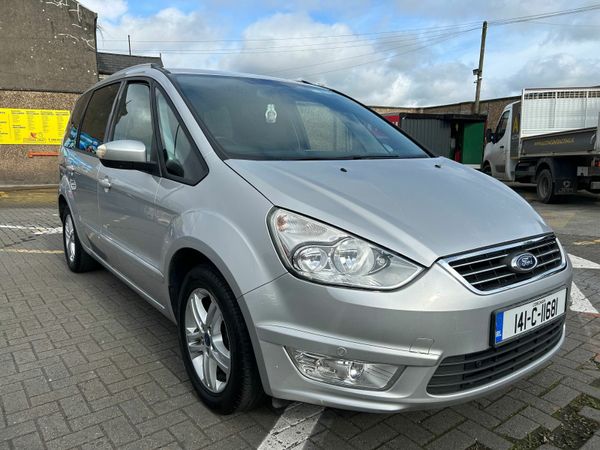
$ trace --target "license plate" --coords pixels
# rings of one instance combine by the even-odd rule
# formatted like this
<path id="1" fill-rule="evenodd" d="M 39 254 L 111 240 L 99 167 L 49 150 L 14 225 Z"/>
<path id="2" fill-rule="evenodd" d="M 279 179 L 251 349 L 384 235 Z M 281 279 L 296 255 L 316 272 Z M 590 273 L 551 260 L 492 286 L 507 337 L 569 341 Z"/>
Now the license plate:
<path id="1" fill-rule="evenodd" d="M 520 335 L 535 329 L 565 313 L 567 293 L 566 288 L 532 301 L 506 310 L 495 312 L 494 317 L 494 337 L 493 341 L 495 345 L 499 345 Z"/>

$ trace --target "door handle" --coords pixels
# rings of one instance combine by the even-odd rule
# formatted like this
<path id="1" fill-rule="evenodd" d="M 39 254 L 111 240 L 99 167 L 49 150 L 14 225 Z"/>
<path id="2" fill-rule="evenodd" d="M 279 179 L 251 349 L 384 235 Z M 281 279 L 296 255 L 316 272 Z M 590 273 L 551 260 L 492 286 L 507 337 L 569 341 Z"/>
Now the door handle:
<path id="1" fill-rule="evenodd" d="M 99 184 L 106 190 L 104 191 L 108 191 L 111 187 L 112 186 L 110 181 L 108 177 L 106 177 L 104 178 L 99 180 Z"/>
<path id="2" fill-rule="evenodd" d="M 502 145 L 498 148 L 503 149 L 506 147 L 503 145 Z"/>

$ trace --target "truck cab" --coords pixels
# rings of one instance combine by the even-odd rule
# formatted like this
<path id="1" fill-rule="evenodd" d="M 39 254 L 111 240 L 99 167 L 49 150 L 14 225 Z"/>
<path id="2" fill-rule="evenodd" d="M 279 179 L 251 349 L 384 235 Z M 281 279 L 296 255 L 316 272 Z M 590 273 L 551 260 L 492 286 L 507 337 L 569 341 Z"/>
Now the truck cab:
<path id="1" fill-rule="evenodd" d="M 511 148 L 512 135 L 516 132 L 516 141 L 514 145 L 518 147 L 518 118 L 513 111 L 513 107 L 517 106 L 520 102 L 515 102 L 506 106 L 498 121 L 494 130 L 488 129 L 486 133 L 486 139 L 487 143 L 484 150 L 484 154 L 482 166 L 482 170 L 487 173 L 500 180 L 509 181 L 514 181 L 516 160 L 511 159 L 511 150 L 514 154 L 518 148 Z"/>
<path id="2" fill-rule="evenodd" d="M 514 102 L 505 107 L 494 130 L 487 129 L 483 161 L 481 168 L 483 172 L 501 180 L 536 184 L 538 200 L 548 204 L 564 195 L 583 190 L 596 194 L 600 193 L 600 147 L 597 137 L 600 133 L 600 88 L 545 88 L 541 89 L 523 89 L 520 101 Z"/>

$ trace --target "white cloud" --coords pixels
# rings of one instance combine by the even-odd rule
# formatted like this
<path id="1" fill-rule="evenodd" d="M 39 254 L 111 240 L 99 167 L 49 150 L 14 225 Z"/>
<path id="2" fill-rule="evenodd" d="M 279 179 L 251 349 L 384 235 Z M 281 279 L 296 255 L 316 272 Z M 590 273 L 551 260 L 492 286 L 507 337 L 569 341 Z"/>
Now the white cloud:
<path id="1" fill-rule="evenodd" d="M 131 36 L 132 53 L 140 55 L 158 56 L 162 51 L 167 50 L 161 56 L 166 67 L 189 67 L 216 68 L 218 59 L 209 54 L 196 54 L 188 52 L 207 48 L 205 43 L 191 42 L 197 41 L 218 39 L 223 34 L 223 30 L 210 24 L 206 17 L 198 12 L 185 13 L 175 8 L 166 8 L 151 16 L 141 17 L 125 14 L 115 21 L 101 21 L 98 37 L 98 46 L 100 50 L 126 53 L 128 49 L 127 36 Z M 169 52 L 175 50 L 181 53 Z"/>
<path id="2" fill-rule="evenodd" d="M 92 11 L 96 12 L 102 20 L 113 20 L 123 15 L 128 9 L 126 0 L 81 0 L 78 2 Z"/>
<path id="3" fill-rule="evenodd" d="M 389 36 L 377 41 L 355 33 L 350 23 L 381 22 L 361 32 L 388 30 L 399 25 L 386 25 L 392 15 L 406 18 L 409 28 L 453 25 L 469 22 L 476 28 L 482 17 L 498 19 L 576 7 L 565 0 L 547 0 L 482 2 L 478 0 L 423 2 L 400 0 L 389 6 L 389 14 L 382 16 L 380 4 L 377 15 L 369 18 L 369 3 L 352 0 L 354 15 L 348 9 L 336 16 L 338 23 L 325 23 L 315 18 L 320 7 L 316 0 L 301 0 L 287 3 L 262 0 L 273 10 L 279 11 L 259 18 L 241 30 L 241 42 L 230 41 L 239 37 L 235 19 L 229 18 L 222 8 L 233 8 L 232 2 L 214 0 L 191 12 L 184 12 L 176 8 L 165 8 L 153 15 L 141 17 L 129 13 L 126 0 L 85 0 L 83 4 L 99 12 L 101 31 L 98 41 L 100 50 L 127 51 L 127 34 L 131 35 L 133 53 L 155 55 L 161 52 L 166 67 L 194 67 L 253 72 L 291 78 L 302 78 L 323 83 L 347 93 L 368 104 L 393 105 L 429 105 L 471 100 L 474 94 L 472 69 L 476 66 L 479 52 L 479 30 L 474 30 L 459 36 L 447 36 L 444 30 Z M 600 85 L 600 57 L 597 51 L 600 38 L 596 31 L 600 23 L 600 13 L 593 12 L 581 16 L 565 16 L 545 21 L 556 24 L 532 23 L 489 27 L 484 70 L 483 98 L 516 94 L 524 87 L 541 86 Z M 342 7 L 345 2 L 337 1 L 327 5 L 330 11 Z M 315 36 L 345 35 L 337 38 L 315 38 Z"/>

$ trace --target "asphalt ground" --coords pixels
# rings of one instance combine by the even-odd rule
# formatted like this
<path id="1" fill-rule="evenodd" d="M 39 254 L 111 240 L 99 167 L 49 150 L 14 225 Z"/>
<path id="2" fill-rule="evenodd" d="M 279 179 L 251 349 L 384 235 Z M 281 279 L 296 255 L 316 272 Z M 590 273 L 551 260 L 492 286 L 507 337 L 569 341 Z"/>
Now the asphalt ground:
<path id="1" fill-rule="evenodd" d="M 0 449 L 135 448 L 308 448 L 484 449 L 575 448 L 600 449 L 600 230 L 600 196 L 578 195 L 554 206 L 537 203 L 533 188 L 520 186 L 515 188 L 552 226 L 576 264 L 575 283 L 580 295 L 576 308 L 568 312 L 566 341 L 559 354 L 534 375 L 486 398 L 445 409 L 396 414 L 367 414 L 295 403 L 276 409 L 267 404 L 253 412 L 222 416 L 214 415 L 199 402 L 191 387 L 179 355 L 176 327 L 105 269 L 79 275 L 69 272 L 63 258 L 55 190 L 0 192 Z"/>

